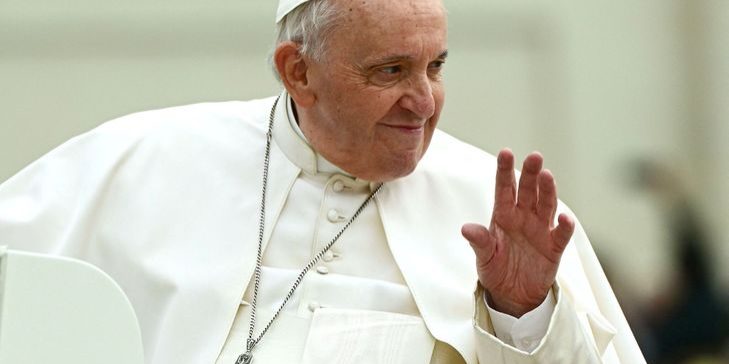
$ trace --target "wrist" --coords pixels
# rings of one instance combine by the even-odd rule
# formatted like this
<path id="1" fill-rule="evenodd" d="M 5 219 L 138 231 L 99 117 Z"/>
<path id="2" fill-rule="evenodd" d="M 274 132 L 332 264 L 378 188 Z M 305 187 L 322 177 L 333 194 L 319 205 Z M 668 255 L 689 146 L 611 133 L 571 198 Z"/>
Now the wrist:
<path id="1" fill-rule="evenodd" d="M 519 318 L 525 314 L 534 310 L 542 304 L 545 300 L 549 291 L 532 301 L 516 301 L 492 295 L 489 291 L 484 289 L 487 303 L 491 308 L 497 311 L 511 316 L 517 318 Z"/>

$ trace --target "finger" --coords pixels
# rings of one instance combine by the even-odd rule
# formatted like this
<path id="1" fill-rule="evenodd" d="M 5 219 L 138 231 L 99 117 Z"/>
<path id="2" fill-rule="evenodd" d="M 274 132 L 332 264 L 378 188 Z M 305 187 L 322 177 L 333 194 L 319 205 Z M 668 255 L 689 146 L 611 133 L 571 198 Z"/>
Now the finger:
<path id="1" fill-rule="evenodd" d="M 538 191 L 537 214 L 540 220 L 546 223 L 550 226 L 552 226 L 557 206 L 557 200 L 556 183 L 550 170 L 542 170 L 538 176 Z"/>
<path id="2" fill-rule="evenodd" d="M 542 156 L 537 152 L 533 152 L 527 156 L 524 162 L 518 188 L 517 207 L 530 211 L 535 211 L 536 207 L 538 192 L 537 177 L 542 168 L 543 160 Z"/>
<path id="3" fill-rule="evenodd" d="M 476 255 L 479 260 L 488 264 L 493 257 L 496 250 L 496 245 L 489 232 L 485 226 L 478 224 L 469 223 L 464 225 L 463 226 L 461 231 L 463 236 L 468 240 Z"/>
<path id="4" fill-rule="evenodd" d="M 504 148 L 506 149 L 501 150 L 497 158 L 497 167 L 495 185 L 495 196 L 494 209 L 507 208 L 514 208 L 516 197 L 516 187 L 514 169 L 514 156 L 510 149 Z"/>
<path id="5" fill-rule="evenodd" d="M 557 250 L 560 254 L 564 251 L 573 234 L 575 227 L 575 223 L 572 218 L 565 214 L 560 214 L 558 218 L 558 225 L 551 233 L 552 239 L 555 243 Z"/>

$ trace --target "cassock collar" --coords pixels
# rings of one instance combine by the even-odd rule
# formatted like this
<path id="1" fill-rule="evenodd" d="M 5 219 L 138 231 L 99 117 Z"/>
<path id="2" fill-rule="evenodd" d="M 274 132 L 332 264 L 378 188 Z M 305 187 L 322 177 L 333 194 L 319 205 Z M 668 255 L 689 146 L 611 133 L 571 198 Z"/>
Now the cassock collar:
<path id="1" fill-rule="evenodd" d="M 280 101 L 276 108 L 274 118 L 274 130 L 273 135 L 274 139 L 288 159 L 305 172 L 311 175 L 316 175 L 328 177 L 335 174 L 346 176 L 354 180 L 356 184 L 368 185 L 370 182 L 352 176 L 320 155 L 311 147 L 303 133 L 299 127 L 293 111 L 293 101 L 286 91 L 283 91 L 280 97 Z"/>

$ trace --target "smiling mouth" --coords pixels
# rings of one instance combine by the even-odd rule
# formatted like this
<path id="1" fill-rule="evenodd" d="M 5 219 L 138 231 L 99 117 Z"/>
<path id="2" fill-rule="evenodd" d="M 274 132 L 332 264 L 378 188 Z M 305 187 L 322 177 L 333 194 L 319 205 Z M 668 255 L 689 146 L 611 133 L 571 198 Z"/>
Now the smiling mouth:
<path id="1" fill-rule="evenodd" d="M 423 130 L 425 125 L 418 124 L 412 125 L 393 125 L 385 124 L 384 126 L 391 128 L 396 129 L 403 131 L 416 132 Z"/>

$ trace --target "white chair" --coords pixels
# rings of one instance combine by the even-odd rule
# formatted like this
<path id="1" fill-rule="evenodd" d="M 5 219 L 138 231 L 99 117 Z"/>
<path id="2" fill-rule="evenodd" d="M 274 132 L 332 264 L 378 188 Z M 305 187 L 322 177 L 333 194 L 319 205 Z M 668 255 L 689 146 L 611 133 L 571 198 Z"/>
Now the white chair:
<path id="1" fill-rule="evenodd" d="M 0 247 L 0 364 L 37 364 L 41 363 L 70 364 L 144 364 L 140 329 L 131 304 L 118 285 L 107 275 L 97 268 L 87 263 L 72 259 L 10 250 Z"/>

